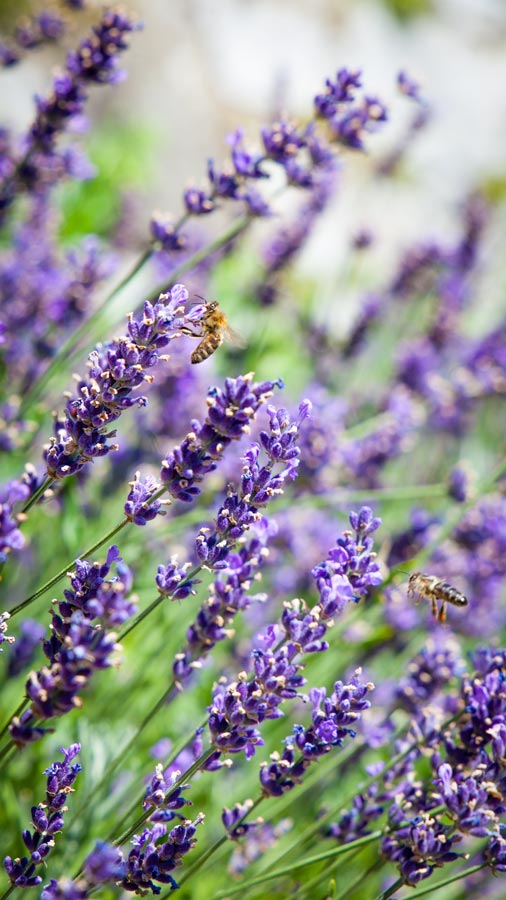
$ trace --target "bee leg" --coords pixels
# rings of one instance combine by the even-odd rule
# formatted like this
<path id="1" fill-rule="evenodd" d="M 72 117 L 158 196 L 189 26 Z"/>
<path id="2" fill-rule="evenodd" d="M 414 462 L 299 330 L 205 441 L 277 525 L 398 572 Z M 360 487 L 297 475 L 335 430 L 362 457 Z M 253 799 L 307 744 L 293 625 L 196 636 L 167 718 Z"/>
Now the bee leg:
<path id="1" fill-rule="evenodd" d="M 202 337 L 202 335 L 198 333 L 193 332 L 192 330 L 185 326 L 179 329 L 179 331 L 183 334 L 188 336 L 192 336 L 196 338 L 198 338 Z"/>
<path id="2" fill-rule="evenodd" d="M 437 601 L 435 597 L 431 597 L 432 610 L 432 614 L 433 618 L 438 618 L 438 614 Z"/>
<path id="3" fill-rule="evenodd" d="M 438 617 L 438 621 L 443 624 L 446 622 L 446 601 L 443 601 L 441 605 L 441 606 Z"/>

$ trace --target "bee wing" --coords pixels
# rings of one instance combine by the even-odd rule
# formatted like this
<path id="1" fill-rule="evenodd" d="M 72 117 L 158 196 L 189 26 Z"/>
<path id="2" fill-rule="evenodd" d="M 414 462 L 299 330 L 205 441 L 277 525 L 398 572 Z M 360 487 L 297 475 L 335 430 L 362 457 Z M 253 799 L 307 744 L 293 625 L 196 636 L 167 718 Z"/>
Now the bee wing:
<path id="1" fill-rule="evenodd" d="M 227 342 L 240 349 L 244 349 L 247 344 L 244 338 L 235 331 L 234 331 L 228 324 L 221 329 L 224 338 Z"/>

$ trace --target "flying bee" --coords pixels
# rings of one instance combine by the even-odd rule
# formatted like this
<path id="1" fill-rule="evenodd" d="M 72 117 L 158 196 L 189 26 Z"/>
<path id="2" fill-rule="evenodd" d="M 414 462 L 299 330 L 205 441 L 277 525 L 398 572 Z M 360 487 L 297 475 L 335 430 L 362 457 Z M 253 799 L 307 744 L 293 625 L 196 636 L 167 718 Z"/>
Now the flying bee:
<path id="1" fill-rule="evenodd" d="M 224 340 L 228 341 L 238 347 L 244 347 L 245 343 L 239 335 L 231 329 L 226 318 L 217 301 L 210 301 L 205 304 L 206 310 L 203 317 L 199 322 L 200 331 L 195 332 L 185 327 L 180 330 L 185 334 L 201 340 L 191 355 L 191 364 L 197 364 L 204 361 L 220 347 Z"/>
<path id="2" fill-rule="evenodd" d="M 432 615 L 441 623 L 446 622 L 446 605 L 449 604 L 459 607 L 463 607 L 468 605 L 468 599 L 452 585 L 436 576 L 427 575 L 420 572 L 415 572 L 409 577 L 408 588 L 408 598 L 415 598 L 415 603 L 419 603 L 422 598 L 426 598 L 431 600 L 432 610 Z M 438 609 L 438 602 L 440 605 Z"/>

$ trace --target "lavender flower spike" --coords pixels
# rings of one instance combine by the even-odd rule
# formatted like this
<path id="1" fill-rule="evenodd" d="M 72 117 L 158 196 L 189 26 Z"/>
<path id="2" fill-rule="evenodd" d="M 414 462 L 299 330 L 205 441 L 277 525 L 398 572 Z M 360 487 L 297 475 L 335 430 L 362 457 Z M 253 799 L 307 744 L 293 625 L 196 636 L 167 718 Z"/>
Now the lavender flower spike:
<path id="1" fill-rule="evenodd" d="M 300 782 L 305 771 L 313 760 L 331 751 L 334 746 L 342 746 L 346 737 L 354 738 L 356 734 L 354 727 L 361 717 L 363 711 L 372 706 L 366 695 L 375 687 L 372 683 L 363 683 L 360 678 L 362 670 L 357 670 L 347 684 L 337 680 L 331 695 L 327 698 L 325 688 L 311 690 L 309 697 L 313 705 L 312 724 L 307 730 L 303 726 L 295 725 L 293 729 L 293 735 L 286 739 L 286 747 L 281 757 L 276 753 L 271 755 L 271 763 L 261 763 L 260 778 L 263 793 L 267 796 L 280 796 L 294 787 Z"/>
<path id="2" fill-rule="evenodd" d="M 192 423 L 193 430 L 189 432 L 181 444 L 173 449 L 162 462 L 161 481 L 173 497 L 185 502 L 191 502 L 200 492 L 198 485 L 208 473 L 214 470 L 225 449 L 233 440 L 237 440 L 249 432 L 250 423 L 261 405 L 271 397 L 274 387 L 283 387 L 282 380 L 253 383 L 253 372 L 234 379 L 226 379 L 224 389 L 213 387 L 209 388 L 207 400 L 208 413 L 203 425 L 196 420 Z"/>
<path id="3" fill-rule="evenodd" d="M 202 307 L 194 308 L 188 315 L 184 315 L 184 304 L 188 298 L 188 290 L 179 283 L 170 292 L 161 295 L 157 303 L 145 302 L 142 316 L 137 318 L 129 313 L 127 333 L 90 353 L 88 378 L 79 381 L 76 396 L 68 398 L 64 418 L 56 420 L 54 435 L 45 449 L 44 456 L 49 476 L 55 479 L 61 479 L 77 472 L 96 457 L 103 456 L 116 449 L 117 445 L 110 442 L 117 432 L 109 428 L 120 416 L 124 410 L 135 405 L 146 406 L 146 397 L 134 396 L 134 392 L 141 384 L 153 382 L 153 377 L 149 372 L 158 362 L 168 359 L 159 352 L 180 334 L 180 328 L 194 321 Z"/>
<path id="4" fill-rule="evenodd" d="M 64 762 L 55 762 L 43 773 L 48 776 L 45 802 L 32 807 L 31 812 L 33 831 L 27 829 L 22 833 L 23 841 L 31 856 L 13 859 L 7 855 L 4 860 L 4 866 L 12 886 L 26 888 L 35 886 L 41 883 L 42 877 L 36 874 L 37 868 L 43 864 L 55 843 L 54 836 L 64 828 L 63 813 L 68 809 L 64 804 L 69 793 L 73 790 L 72 786 L 82 767 L 77 763 L 70 764 L 82 747 L 77 742 L 67 749 L 63 748 Z"/>

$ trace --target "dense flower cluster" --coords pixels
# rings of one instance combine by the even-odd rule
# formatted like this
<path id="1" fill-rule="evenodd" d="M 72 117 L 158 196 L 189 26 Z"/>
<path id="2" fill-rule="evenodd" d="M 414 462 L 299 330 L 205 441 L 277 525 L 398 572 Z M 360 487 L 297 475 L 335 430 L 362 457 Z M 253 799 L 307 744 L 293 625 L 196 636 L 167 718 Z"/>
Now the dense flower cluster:
<path id="1" fill-rule="evenodd" d="M 260 510 L 266 507 L 270 500 L 283 492 L 283 482 L 296 476 L 300 452 L 297 446 L 301 426 L 311 411 L 307 401 L 300 405 L 297 418 L 292 420 L 285 409 L 268 408 L 269 431 L 261 430 L 259 443 L 254 443 L 244 455 L 240 491 L 229 486 L 226 501 L 217 514 L 214 529 L 201 529 L 196 541 L 197 557 L 206 567 L 217 571 L 217 576 L 210 589 L 210 594 L 187 631 L 187 646 L 176 656 L 173 671 L 179 685 L 188 678 L 197 661 L 206 656 L 219 641 L 231 634 L 231 627 L 237 613 L 246 609 L 255 598 L 247 594 L 268 552 L 266 545 L 274 530 Z M 245 544 L 245 533 L 252 528 L 255 536 Z M 266 458 L 262 466 L 262 455 Z"/>
<path id="2" fill-rule="evenodd" d="M 352 726 L 357 724 L 364 710 L 368 709 L 372 703 L 366 698 L 368 693 L 374 686 L 370 683 L 363 683 L 360 678 L 361 673 L 358 669 L 347 684 L 336 680 L 332 693 L 327 698 L 325 688 L 311 690 L 309 697 L 313 706 L 312 715 L 312 724 L 308 729 L 295 724 L 292 735 L 285 741 L 285 749 L 282 754 L 271 754 L 271 761 L 261 765 L 260 780 L 263 793 L 267 796 L 280 796 L 292 789 L 301 781 L 304 773 L 312 761 L 329 752 L 336 746 L 342 746 L 346 737 L 356 737 L 356 731 Z"/>
<path id="3" fill-rule="evenodd" d="M 90 353 L 88 377 L 79 381 L 76 396 L 68 399 L 64 417 L 56 419 L 55 434 L 43 454 L 50 478 L 60 479 L 76 473 L 87 463 L 116 449 L 117 445 L 109 442 L 116 432 L 109 429 L 126 408 L 147 403 L 146 398 L 134 395 L 135 388 L 152 381 L 154 377 L 148 372 L 164 357 L 159 351 L 180 335 L 179 329 L 202 314 L 202 306 L 194 307 L 188 315 L 184 315 L 184 304 L 189 297 L 184 285 L 177 285 L 167 294 L 162 295 L 154 305 L 146 300 L 141 317 L 129 316 L 127 334 Z"/>
<path id="4" fill-rule="evenodd" d="M 13 859 L 8 855 L 4 860 L 4 865 L 12 886 L 26 888 L 36 886 L 42 882 L 42 877 L 36 873 L 38 867 L 45 864 L 45 860 L 55 844 L 55 835 L 62 831 L 64 824 L 64 813 L 67 809 L 65 803 L 69 793 L 73 791 L 73 785 L 81 767 L 79 763 L 71 763 L 81 750 L 80 744 L 76 743 L 67 749 L 63 748 L 64 762 L 55 761 L 44 773 L 48 776 L 45 802 L 32 807 L 31 813 L 33 832 L 28 829 L 23 831 L 23 841 L 31 856 Z"/>
<path id="5" fill-rule="evenodd" d="M 506 745 L 504 672 L 505 650 L 479 651 L 472 658 L 477 671 L 472 675 L 462 674 L 463 666 L 454 640 L 424 649 L 409 667 L 409 673 L 398 693 L 411 718 L 410 729 L 411 737 L 398 742 L 399 760 L 391 765 L 381 764 L 376 771 L 382 783 L 372 783 L 366 791 L 355 798 L 351 810 L 344 812 L 340 820 L 331 826 L 330 834 L 341 842 L 349 842 L 370 832 L 372 823 L 387 811 L 388 823 L 381 846 L 384 857 L 397 865 L 404 883 L 414 885 L 430 876 L 434 870 L 462 855 L 458 846 L 466 837 L 486 838 L 485 859 L 494 866 L 494 860 L 501 866 L 501 841 L 506 811 L 506 782 L 503 766 Z M 416 764 L 423 754 L 429 762 L 432 774 L 422 781 Z"/>
<path id="6" fill-rule="evenodd" d="M 13 718 L 9 730 L 13 741 L 18 747 L 37 740 L 48 730 L 36 724 L 67 713 L 81 703 L 79 696 L 87 685 L 94 672 L 112 665 L 113 655 L 119 648 L 112 628 L 122 624 L 135 612 L 135 604 L 128 597 L 131 587 L 131 574 L 119 555 L 117 547 L 112 546 L 103 565 L 77 560 L 75 572 L 71 577 L 71 588 L 64 591 L 65 599 L 57 604 L 58 612 L 52 615 L 51 636 L 43 642 L 43 650 L 49 664 L 30 674 L 25 687 L 30 707 L 20 715 Z M 106 578 L 114 564 L 117 574 L 110 579 Z"/>
<path id="7" fill-rule="evenodd" d="M 225 449 L 232 441 L 237 440 L 249 432 L 250 423 L 258 410 L 272 395 L 274 387 L 282 387 L 282 380 L 253 383 L 253 373 L 233 379 L 226 379 L 224 389 L 213 387 L 209 389 L 207 399 L 208 413 L 203 425 L 196 420 L 192 423 L 193 429 L 185 438 L 181 444 L 173 449 L 162 462 L 161 481 L 171 496 L 185 502 L 191 502 L 200 492 L 198 485 L 206 475 L 214 470 Z"/>
<path id="8" fill-rule="evenodd" d="M 219 759 L 223 753 L 244 753 L 247 759 L 255 754 L 255 747 L 264 744 L 258 726 L 266 719 L 277 719 L 283 714 L 280 707 L 285 701 L 297 697 L 306 680 L 301 673 L 304 664 L 297 659 L 305 654 L 327 651 L 329 645 L 324 638 L 327 630 L 333 623 L 333 616 L 341 612 L 346 603 L 365 594 L 370 586 L 379 584 L 380 578 L 370 535 L 379 527 L 380 520 L 373 517 L 371 509 L 364 507 L 359 513 L 351 512 L 350 519 L 353 531 L 347 531 L 337 540 L 337 546 L 329 552 L 329 558 L 314 569 L 313 573 L 320 596 L 318 603 L 310 610 L 302 600 L 285 603 L 280 625 L 269 625 L 251 652 L 252 664 L 252 676 L 243 671 L 235 682 L 228 684 L 222 679 L 215 688 L 209 718 L 210 742 L 216 749 L 206 763 L 206 768 L 214 768 L 222 764 Z M 315 711 L 320 702 L 314 693 Z"/>

